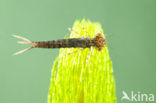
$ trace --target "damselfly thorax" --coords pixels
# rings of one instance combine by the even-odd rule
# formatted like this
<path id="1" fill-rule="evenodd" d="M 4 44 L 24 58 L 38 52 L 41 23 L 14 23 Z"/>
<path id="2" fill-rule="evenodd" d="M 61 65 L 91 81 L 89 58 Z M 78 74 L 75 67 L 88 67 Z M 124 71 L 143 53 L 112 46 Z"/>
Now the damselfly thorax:
<path id="1" fill-rule="evenodd" d="M 22 53 L 30 49 L 35 48 L 52 48 L 50 49 L 55 48 L 89 48 L 94 47 L 98 50 L 101 51 L 104 46 L 106 46 L 106 40 L 101 33 L 97 33 L 94 38 L 86 37 L 76 38 L 62 39 L 58 40 L 46 41 L 31 41 L 23 37 L 15 35 L 12 35 L 15 37 L 23 40 L 25 41 L 20 41 L 17 43 L 24 44 L 32 44 L 32 46 L 23 50 L 22 50 L 14 54 L 16 55 Z"/>

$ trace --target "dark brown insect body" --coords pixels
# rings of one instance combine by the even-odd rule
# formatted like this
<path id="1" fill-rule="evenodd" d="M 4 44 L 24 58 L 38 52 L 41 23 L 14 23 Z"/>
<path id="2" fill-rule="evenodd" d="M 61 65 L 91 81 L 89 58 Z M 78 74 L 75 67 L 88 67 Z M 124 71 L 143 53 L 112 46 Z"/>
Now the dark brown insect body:
<path id="1" fill-rule="evenodd" d="M 94 45 L 93 40 L 91 40 L 88 38 L 72 38 L 70 39 L 65 39 L 57 40 L 49 41 L 45 41 L 33 42 L 35 43 L 37 48 L 71 48 L 74 47 L 72 48 L 78 47 L 87 48 L 88 46 L 88 48 Z"/>
<path id="2" fill-rule="evenodd" d="M 42 41 L 34 42 L 22 37 L 14 35 L 14 37 L 16 37 L 24 40 L 25 41 L 20 41 L 17 43 L 26 44 L 30 44 L 34 45 L 30 47 L 21 51 L 17 52 L 15 55 L 22 53 L 30 49 L 35 48 L 78 48 L 76 47 L 84 48 L 88 48 L 92 47 L 92 46 L 97 48 L 100 52 L 105 45 L 106 45 L 106 41 L 103 37 L 101 33 L 97 33 L 99 34 L 96 34 L 95 38 L 78 38 L 62 39 L 58 40 L 46 41 Z"/>
<path id="3" fill-rule="evenodd" d="M 98 51 L 99 50 L 103 49 L 101 48 L 105 46 L 106 42 L 104 38 L 103 39 L 102 34 L 98 33 L 100 34 L 97 34 L 95 38 L 89 39 L 91 38 L 74 38 L 66 39 L 56 40 L 50 41 L 46 41 L 32 42 L 36 48 L 75 48 L 79 47 L 84 48 L 90 48 L 92 46 L 96 47 L 97 49 L 98 47 Z"/>

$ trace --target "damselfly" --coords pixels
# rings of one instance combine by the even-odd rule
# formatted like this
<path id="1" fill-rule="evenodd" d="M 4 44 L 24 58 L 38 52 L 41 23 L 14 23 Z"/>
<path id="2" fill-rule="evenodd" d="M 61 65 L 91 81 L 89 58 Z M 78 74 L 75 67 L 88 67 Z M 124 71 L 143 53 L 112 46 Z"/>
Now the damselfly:
<path id="1" fill-rule="evenodd" d="M 20 36 L 14 35 L 13 36 L 20 39 L 25 40 L 23 41 L 18 41 L 18 43 L 23 44 L 32 44 L 32 46 L 30 47 L 15 53 L 14 55 L 16 55 L 24 52 L 33 48 L 84 48 L 82 49 L 87 48 L 95 47 L 98 51 L 101 51 L 104 46 L 105 48 L 106 44 L 106 40 L 103 36 L 102 33 L 97 33 L 94 38 L 86 37 L 81 36 L 81 38 L 76 38 L 62 39 L 58 40 L 46 41 L 31 41 L 26 38 Z M 70 29 L 68 30 L 72 31 L 74 30 Z"/>

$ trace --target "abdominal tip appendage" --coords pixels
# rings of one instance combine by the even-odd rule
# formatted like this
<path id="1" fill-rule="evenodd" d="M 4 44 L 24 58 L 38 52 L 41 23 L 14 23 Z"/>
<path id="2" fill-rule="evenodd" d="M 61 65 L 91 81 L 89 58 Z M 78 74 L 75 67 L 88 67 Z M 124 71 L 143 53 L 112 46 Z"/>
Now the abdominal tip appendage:
<path id="1" fill-rule="evenodd" d="M 24 40 L 24 41 L 31 42 L 29 39 L 16 35 L 12 35 L 13 37 Z"/>
<path id="2" fill-rule="evenodd" d="M 16 43 L 23 44 L 33 44 L 31 41 L 26 38 L 16 35 L 12 35 L 13 37 L 24 40 L 25 41 L 19 41 Z M 30 47 L 25 49 L 24 49 L 13 54 L 13 55 L 17 55 L 29 50 L 35 47 L 33 46 Z"/>
<path id="3" fill-rule="evenodd" d="M 33 48 L 34 47 L 30 47 L 25 49 L 24 49 L 13 54 L 13 56 L 20 54 Z"/>

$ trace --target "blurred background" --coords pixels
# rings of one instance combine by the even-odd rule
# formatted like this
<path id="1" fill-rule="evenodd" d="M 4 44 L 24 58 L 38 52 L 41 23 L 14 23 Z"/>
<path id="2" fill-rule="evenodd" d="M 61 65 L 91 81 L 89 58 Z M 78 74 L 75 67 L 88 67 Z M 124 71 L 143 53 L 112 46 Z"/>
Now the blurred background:
<path id="1" fill-rule="evenodd" d="M 12 37 L 13 34 L 19 35 L 30 39 L 31 40 L 53 40 L 64 38 L 65 34 L 69 34 L 68 27 L 72 27 L 75 20 L 84 18 L 92 21 L 93 22 L 100 22 L 107 38 L 109 43 L 108 48 L 109 46 L 110 56 L 113 62 L 114 73 L 114 77 L 116 82 L 116 91 L 117 99 L 118 103 L 121 103 L 122 91 L 126 91 L 128 93 L 132 92 L 130 91 L 145 93 L 151 93 L 156 96 L 156 81 L 155 77 L 156 69 L 156 10 L 156 0 L 96 0 L 76 0 L 78 1 L 70 0 L 0 0 L 0 103 L 47 103 L 48 89 L 50 84 L 51 70 L 53 62 L 59 53 L 59 49 L 33 49 L 20 55 L 12 56 L 12 54 L 19 50 L 26 48 L 28 46 L 20 45 L 16 43 L 18 39 Z"/>

